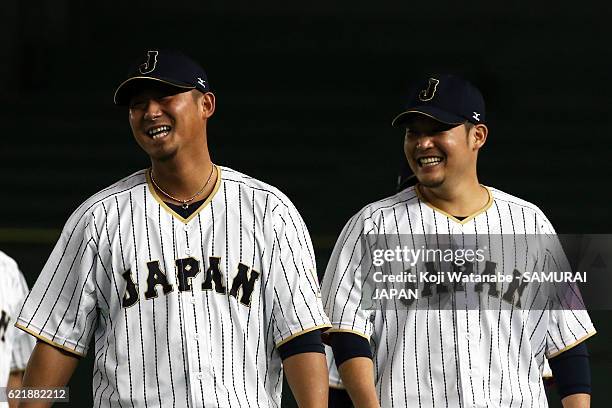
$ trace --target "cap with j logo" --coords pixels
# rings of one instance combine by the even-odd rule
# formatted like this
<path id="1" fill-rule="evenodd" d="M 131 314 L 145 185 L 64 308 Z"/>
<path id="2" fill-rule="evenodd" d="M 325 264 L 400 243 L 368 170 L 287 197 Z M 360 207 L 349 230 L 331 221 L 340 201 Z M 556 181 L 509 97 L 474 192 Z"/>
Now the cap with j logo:
<path id="1" fill-rule="evenodd" d="M 480 91 L 473 85 L 467 81 L 457 76 L 445 74 L 446 75 L 435 75 L 425 78 L 414 85 L 409 92 L 408 101 L 405 110 L 396 116 L 392 122 L 392 126 L 399 127 L 405 124 L 405 122 L 415 115 L 425 115 L 445 124 L 458 125 L 468 121 L 475 124 L 485 123 L 485 106 L 484 99 Z"/>
<path id="2" fill-rule="evenodd" d="M 199 64 L 185 55 L 177 51 L 159 49 L 161 50 L 147 50 L 130 70 L 127 77 L 117 88 L 114 95 L 114 104 L 119 105 L 127 105 L 135 92 L 152 83 L 185 91 L 196 89 L 204 93 L 210 91 L 210 86 L 205 72 Z"/>

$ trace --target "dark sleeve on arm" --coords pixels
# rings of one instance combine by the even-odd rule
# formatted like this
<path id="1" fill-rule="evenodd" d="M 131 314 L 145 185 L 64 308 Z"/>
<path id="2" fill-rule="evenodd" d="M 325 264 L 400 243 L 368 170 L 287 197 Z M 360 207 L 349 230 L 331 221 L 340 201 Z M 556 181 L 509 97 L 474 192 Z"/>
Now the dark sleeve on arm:
<path id="1" fill-rule="evenodd" d="M 284 360 L 292 355 L 309 352 L 316 352 L 324 354 L 325 352 L 321 337 L 321 330 L 317 329 L 300 335 L 290 340 L 278 347 L 278 351 L 282 360 Z"/>
<path id="2" fill-rule="evenodd" d="M 580 393 L 591 394 L 591 380 L 589 356 L 586 345 L 584 342 L 550 359 L 549 364 L 551 368 L 560 398 L 564 398 L 570 395 Z"/>
<path id="3" fill-rule="evenodd" d="M 347 360 L 357 357 L 365 357 L 372 358 L 371 346 L 367 339 L 356 334 L 343 332 L 330 333 L 330 339 L 336 365 L 338 367 Z"/>

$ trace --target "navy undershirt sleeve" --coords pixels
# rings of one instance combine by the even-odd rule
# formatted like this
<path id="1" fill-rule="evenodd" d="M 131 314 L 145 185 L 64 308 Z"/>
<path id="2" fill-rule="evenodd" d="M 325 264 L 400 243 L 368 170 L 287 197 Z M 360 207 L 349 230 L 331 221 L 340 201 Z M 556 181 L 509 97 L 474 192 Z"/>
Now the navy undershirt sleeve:
<path id="1" fill-rule="evenodd" d="M 359 357 L 363 357 L 372 358 L 372 353 L 370 344 L 367 339 L 356 334 L 343 332 L 330 333 L 330 340 L 337 368 L 344 362 L 352 358 Z"/>
<path id="2" fill-rule="evenodd" d="M 284 360 L 289 357 L 297 354 L 309 352 L 316 352 L 325 354 L 325 352 L 321 337 L 321 330 L 317 329 L 300 335 L 290 340 L 278 347 L 278 351 L 282 360 Z"/>
<path id="3" fill-rule="evenodd" d="M 553 373 L 554 381 L 557 386 L 557 390 L 561 398 L 574 394 L 581 393 L 591 394 L 591 383 L 590 364 L 588 350 L 584 342 L 548 360 Z"/>

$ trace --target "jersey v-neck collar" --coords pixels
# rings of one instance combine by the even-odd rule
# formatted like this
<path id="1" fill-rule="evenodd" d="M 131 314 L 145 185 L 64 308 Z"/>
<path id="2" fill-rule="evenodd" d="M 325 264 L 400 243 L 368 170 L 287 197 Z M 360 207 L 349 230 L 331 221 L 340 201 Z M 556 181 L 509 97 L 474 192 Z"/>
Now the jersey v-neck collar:
<path id="1" fill-rule="evenodd" d="M 421 192 L 418 183 L 415 186 L 415 191 L 418 197 L 422 202 L 435 211 L 447 217 L 449 220 L 461 225 L 465 225 L 477 216 L 485 212 L 492 206 L 494 198 L 489 188 L 483 185 L 481 185 L 487 192 L 488 196 L 488 200 L 486 204 L 481 208 L 472 214 L 469 215 L 461 220 L 457 218 L 451 214 L 437 207 L 425 199 Z"/>
<path id="2" fill-rule="evenodd" d="M 182 223 L 187 224 L 201 212 L 212 200 L 219 189 L 222 182 L 222 175 L 221 168 L 214 164 L 212 165 L 216 168 L 217 174 L 217 179 L 212 191 L 196 211 L 193 212 L 188 218 L 184 218 L 167 205 L 159 196 L 157 192 L 152 184 L 150 177 L 150 171 L 146 171 L 145 174 L 149 192 L 162 208 L 171 215 Z"/>

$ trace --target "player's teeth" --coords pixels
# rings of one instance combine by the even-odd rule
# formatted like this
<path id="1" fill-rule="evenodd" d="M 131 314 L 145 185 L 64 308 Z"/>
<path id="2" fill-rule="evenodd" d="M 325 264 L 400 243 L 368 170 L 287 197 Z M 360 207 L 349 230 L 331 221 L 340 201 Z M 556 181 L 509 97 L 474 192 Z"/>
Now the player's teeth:
<path id="1" fill-rule="evenodd" d="M 152 129 L 147 132 L 150 136 L 154 136 L 163 132 L 169 132 L 171 128 L 168 126 L 160 126 L 160 127 Z"/>
<path id="2" fill-rule="evenodd" d="M 165 131 L 164 132 L 153 135 L 152 138 L 155 140 L 163 137 L 167 135 L 168 133 L 169 132 Z"/>
<path id="3" fill-rule="evenodd" d="M 426 157 L 428 158 L 423 158 L 419 159 L 420 162 L 422 166 L 429 166 L 437 164 L 441 162 L 442 160 L 441 158 L 437 157 Z"/>

